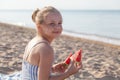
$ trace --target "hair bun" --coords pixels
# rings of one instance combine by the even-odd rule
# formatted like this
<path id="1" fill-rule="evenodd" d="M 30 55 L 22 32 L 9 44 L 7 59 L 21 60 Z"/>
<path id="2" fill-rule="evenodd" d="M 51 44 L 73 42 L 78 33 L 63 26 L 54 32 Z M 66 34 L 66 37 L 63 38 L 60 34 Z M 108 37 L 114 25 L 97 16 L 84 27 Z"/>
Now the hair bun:
<path id="1" fill-rule="evenodd" d="M 35 21 L 35 19 L 38 12 L 40 11 L 38 7 L 32 14 L 32 19 L 34 23 Z"/>

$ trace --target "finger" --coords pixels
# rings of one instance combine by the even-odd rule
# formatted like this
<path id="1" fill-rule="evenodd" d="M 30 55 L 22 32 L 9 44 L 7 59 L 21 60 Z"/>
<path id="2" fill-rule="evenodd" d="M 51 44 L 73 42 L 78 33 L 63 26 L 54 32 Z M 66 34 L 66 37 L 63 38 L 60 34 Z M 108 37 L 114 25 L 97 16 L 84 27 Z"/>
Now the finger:
<path id="1" fill-rule="evenodd" d="M 77 66 L 80 66 L 82 63 L 83 62 L 77 62 Z"/>
<path id="2" fill-rule="evenodd" d="M 78 69 L 82 69 L 83 65 L 81 63 L 79 67 L 78 65 Z"/>

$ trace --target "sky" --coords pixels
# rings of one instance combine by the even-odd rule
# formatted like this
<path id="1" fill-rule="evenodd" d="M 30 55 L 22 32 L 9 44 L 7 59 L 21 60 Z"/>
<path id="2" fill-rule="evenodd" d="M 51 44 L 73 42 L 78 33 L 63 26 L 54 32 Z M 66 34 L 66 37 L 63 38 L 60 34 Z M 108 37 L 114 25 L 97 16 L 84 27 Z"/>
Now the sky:
<path id="1" fill-rule="evenodd" d="M 66 9 L 64 10 L 68 9 L 70 9 L 74 10 L 72 9 L 83 10 L 120 10 L 120 0 L 0 0 L 0 9 L 32 9 L 41 8 L 45 6 L 53 6 L 59 9 Z"/>

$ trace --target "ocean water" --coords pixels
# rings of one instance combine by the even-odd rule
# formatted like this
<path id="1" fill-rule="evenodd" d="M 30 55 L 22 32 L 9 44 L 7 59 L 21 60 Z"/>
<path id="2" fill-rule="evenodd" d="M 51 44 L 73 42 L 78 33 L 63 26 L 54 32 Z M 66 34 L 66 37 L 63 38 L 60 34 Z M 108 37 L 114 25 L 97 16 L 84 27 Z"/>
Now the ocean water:
<path id="1" fill-rule="evenodd" d="M 113 44 L 120 45 L 120 11 L 118 10 L 86 10 L 60 10 L 61 13 L 63 17 L 63 34 L 72 35 L 72 36 L 81 37 L 89 39 L 101 41 Z M 0 22 L 5 22 L 19 25 L 23 25 L 25 26 L 34 28 L 34 23 L 32 22 L 31 15 L 33 11 L 34 10 L 0 10 Z"/>

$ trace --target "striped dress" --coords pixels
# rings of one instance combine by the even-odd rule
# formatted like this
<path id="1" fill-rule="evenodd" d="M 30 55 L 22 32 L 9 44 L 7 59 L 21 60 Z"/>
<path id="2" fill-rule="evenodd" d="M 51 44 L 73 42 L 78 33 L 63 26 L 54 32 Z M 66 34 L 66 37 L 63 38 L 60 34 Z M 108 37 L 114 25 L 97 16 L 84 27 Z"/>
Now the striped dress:
<path id="1" fill-rule="evenodd" d="M 22 80 L 38 80 L 37 77 L 38 79 L 37 74 L 38 70 L 38 66 L 34 65 L 31 64 L 23 60 L 22 67 Z"/>

